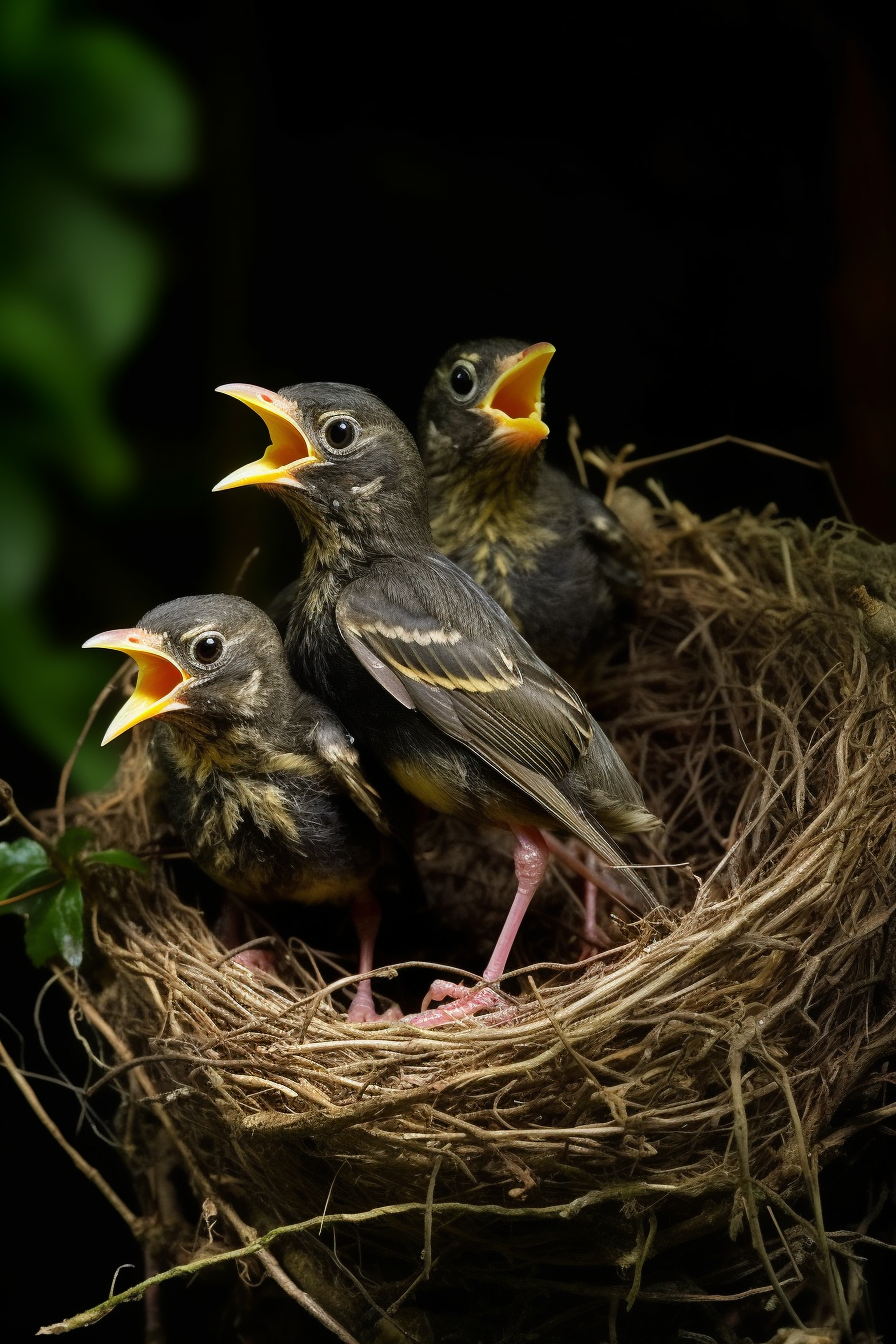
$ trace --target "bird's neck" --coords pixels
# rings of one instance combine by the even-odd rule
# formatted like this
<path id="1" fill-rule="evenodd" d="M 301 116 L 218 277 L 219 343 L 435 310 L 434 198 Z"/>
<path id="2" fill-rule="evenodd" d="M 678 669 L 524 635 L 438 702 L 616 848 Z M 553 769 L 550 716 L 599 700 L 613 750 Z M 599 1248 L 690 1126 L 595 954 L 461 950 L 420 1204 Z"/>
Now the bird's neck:
<path id="1" fill-rule="evenodd" d="M 199 789 L 219 791 L 222 779 L 265 777 L 278 773 L 313 775 L 322 771 L 322 766 L 306 753 L 301 752 L 297 733 L 288 731 L 289 707 L 285 702 L 283 720 L 267 718 L 262 722 L 200 718 L 183 713 L 158 723 L 153 740 L 154 753 L 178 774 Z"/>
<path id="2" fill-rule="evenodd" d="M 429 457 L 430 525 L 436 545 L 447 554 L 458 552 L 474 537 L 524 550 L 535 520 L 537 489 L 543 461 L 543 450 L 530 454 L 504 454 L 500 464 L 493 458 L 460 459 L 451 449 Z"/>
<path id="3" fill-rule="evenodd" d="M 332 605 L 342 588 L 372 563 L 386 557 L 415 557 L 435 549 L 428 521 L 425 488 L 421 481 L 420 498 L 395 497 L 384 491 L 367 499 L 365 511 L 353 517 L 313 515 L 299 506 L 293 510 L 305 543 L 294 607 L 307 617 Z"/>

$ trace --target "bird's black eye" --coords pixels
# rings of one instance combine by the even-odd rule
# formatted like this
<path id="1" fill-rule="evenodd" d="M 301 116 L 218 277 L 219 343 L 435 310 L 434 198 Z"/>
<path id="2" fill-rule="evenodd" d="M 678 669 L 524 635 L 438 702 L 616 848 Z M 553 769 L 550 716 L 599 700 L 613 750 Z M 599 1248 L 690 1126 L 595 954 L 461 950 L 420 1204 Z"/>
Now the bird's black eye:
<path id="1" fill-rule="evenodd" d="M 470 366 L 465 362 L 459 362 L 454 366 L 449 376 L 449 384 L 453 393 L 458 399 L 466 400 L 476 391 L 477 381 L 476 377 Z"/>
<path id="2" fill-rule="evenodd" d="M 325 440 L 328 446 L 336 450 L 344 450 L 353 444 L 358 436 L 357 426 L 349 419 L 341 417 L 335 417 L 326 424 L 323 432 Z"/>
<path id="3" fill-rule="evenodd" d="M 209 632 L 201 635 L 193 641 L 191 648 L 191 655 L 200 664 L 209 665 L 217 661 L 222 655 L 224 648 L 224 641 L 221 635 L 215 632 Z"/>

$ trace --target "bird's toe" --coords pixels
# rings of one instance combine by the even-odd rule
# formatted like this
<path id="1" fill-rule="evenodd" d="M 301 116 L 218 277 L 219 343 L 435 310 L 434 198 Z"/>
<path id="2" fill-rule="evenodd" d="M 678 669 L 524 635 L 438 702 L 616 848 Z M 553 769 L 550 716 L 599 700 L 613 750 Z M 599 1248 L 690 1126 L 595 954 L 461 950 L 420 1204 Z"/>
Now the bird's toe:
<path id="1" fill-rule="evenodd" d="M 253 972 L 272 975 L 276 973 L 276 958 L 274 954 L 258 948 L 241 951 L 231 958 L 232 962 L 240 965 Z"/>
<path id="2" fill-rule="evenodd" d="M 393 1005 L 383 1013 L 379 1013 L 376 1008 L 369 987 L 365 982 L 356 994 L 347 1013 L 347 1021 L 354 1023 L 368 1023 L 395 1022 L 400 1020 L 402 1016 L 401 1010 L 397 1005 Z M 366 985 L 367 993 L 363 992 Z"/>
<path id="3" fill-rule="evenodd" d="M 482 1012 L 487 1014 L 486 1021 L 493 1026 L 510 1019 L 515 1013 L 514 1006 L 493 990 L 483 987 L 476 990 L 447 981 L 439 980 L 434 982 L 424 1000 L 421 1012 L 401 1019 L 406 1024 L 427 1028 L 437 1027 L 468 1018 Z M 454 1000 L 438 1008 L 428 1009 L 429 1002 L 443 1000 L 448 998 Z"/>

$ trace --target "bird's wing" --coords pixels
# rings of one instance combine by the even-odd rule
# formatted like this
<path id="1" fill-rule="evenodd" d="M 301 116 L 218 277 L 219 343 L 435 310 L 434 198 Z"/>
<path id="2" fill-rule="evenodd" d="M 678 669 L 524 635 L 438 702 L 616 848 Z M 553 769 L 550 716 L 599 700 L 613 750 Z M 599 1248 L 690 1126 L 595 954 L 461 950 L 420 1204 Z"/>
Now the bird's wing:
<path id="1" fill-rule="evenodd" d="M 593 722 L 577 694 L 533 654 L 501 610 L 457 567 L 436 557 L 412 564 L 398 560 L 379 563 L 344 589 L 335 609 L 340 632 L 365 667 L 402 703 L 421 711 L 449 735 L 462 741 L 499 768 L 497 757 L 558 782 L 574 769 L 592 738 Z M 514 781 L 530 792 L 522 778 Z"/>
<path id="2" fill-rule="evenodd" d="M 595 735 L 596 726 L 578 695 L 534 654 L 501 610 L 464 572 L 443 557 L 429 557 L 424 562 L 381 561 L 344 588 L 336 605 L 338 629 L 365 668 L 400 702 L 419 711 L 445 733 L 472 750 L 612 865 L 628 867 L 624 855 L 601 827 L 557 786 L 580 764 Z M 606 748 L 604 764 L 608 785 L 617 774 L 623 794 L 636 788 L 626 768 L 603 734 L 598 735 Z M 635 874 L 628 875 L 650 902 L 654 899 Z"/>
<path id="3" fill-rule="evenodd" d="M 327 764 L 338 786 L 373 823 L 384 834 L 390 834 L 390 828 L 381 804 L 380 796 L 363 774 L 358 753 L 348 738 L 341 724 L 322 717 L 315 726 L 313 733 L 314 744 L 320 756 Z"/>

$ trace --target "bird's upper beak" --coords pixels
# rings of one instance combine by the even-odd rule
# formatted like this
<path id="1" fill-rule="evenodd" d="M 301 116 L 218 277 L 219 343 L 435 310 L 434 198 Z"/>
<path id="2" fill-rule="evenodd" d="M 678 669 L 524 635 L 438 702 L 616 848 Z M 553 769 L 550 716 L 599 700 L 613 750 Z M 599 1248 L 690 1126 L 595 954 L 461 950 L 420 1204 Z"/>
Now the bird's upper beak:
<path id="1" fill-rule="evenodd" d="M 105 631 L 87 640 L 82 647 L 118 650 L 131 656 L 138 665 L 136 688 L 131 696 L 112 721 L 103 739 L 102 746 L 141 722 L 171 710 L 186 708 L 177 698 L 178 691 L 192 678 L 162 650 L 160 636 L 136 628 Z"/>
<path id="2" fill-rule="evenodd" d="M 501 362 L 499 375 L 476 408 L 488 416 L 494 423 L 493 439 L 505 447 L 524 452 L 532 452 L 550 432 L 541 415 L 543 407 L 542 386 L 545 371 L 556 349 L 548 342 L 540 342 L 529 347 Z"/>
<path id="3" fill-rule="evenodd" d="M 262 458 L 237 469 L 216 484 L 213 490 L 217 491 L 253 484 L 260 485 L 291 484 L 293 470 L 322 460 L 295 420 L 296 405 L 279 394 L 257 386 L 244 383 L 230 383 L 218 387 L 216 391 L 235 397 L 256 411 L 266 423 L 272 439 Z"/>

